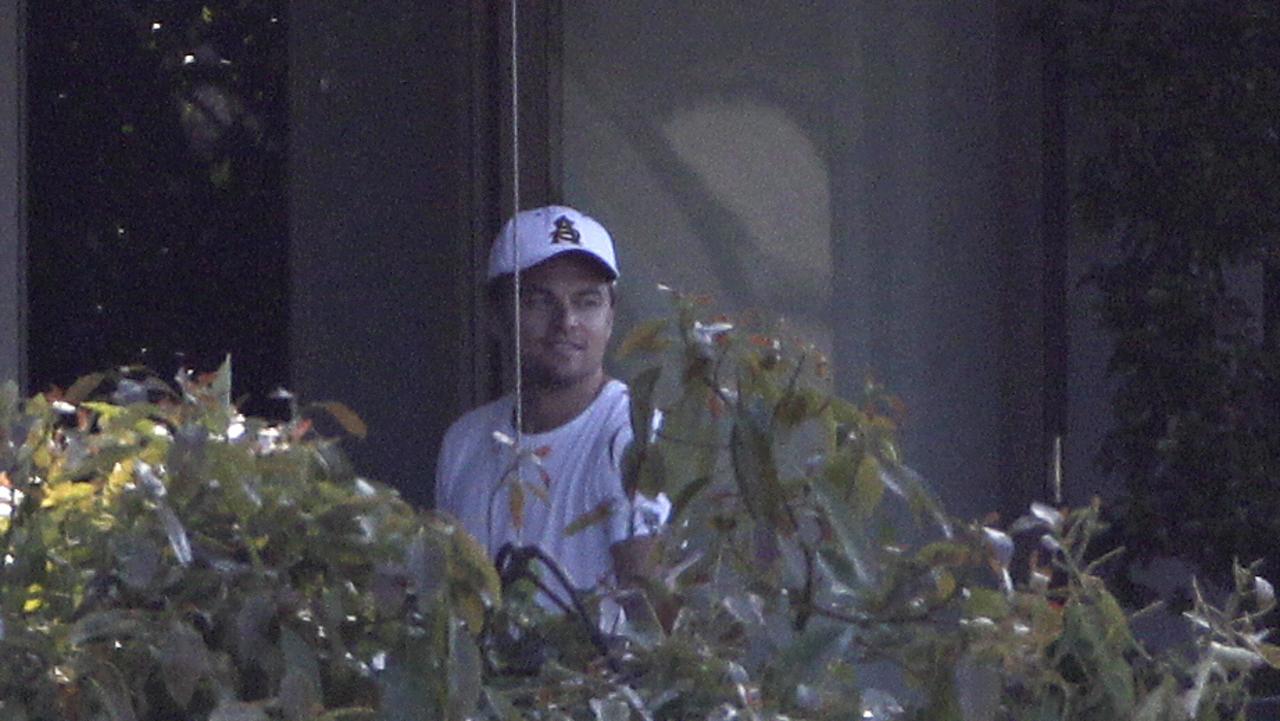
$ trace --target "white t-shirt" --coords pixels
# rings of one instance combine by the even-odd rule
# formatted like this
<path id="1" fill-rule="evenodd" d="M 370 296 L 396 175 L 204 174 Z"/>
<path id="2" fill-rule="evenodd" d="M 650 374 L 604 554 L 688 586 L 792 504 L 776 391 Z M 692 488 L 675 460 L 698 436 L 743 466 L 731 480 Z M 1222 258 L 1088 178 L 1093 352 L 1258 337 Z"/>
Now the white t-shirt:
<path id="1" fill-rule="evenodd" d="M 537 545 L 563 567 L 577 588 L 590 588 L 614 576 L 609 546 L 631 536 L 646 534 L 665 520 L 671 504 L 664 496 L 652 501 L 639 495 L 633 504 L 623 491 L 620 468 L 623 452 L 632 440 L 629 413 L 629 393 L 625 384 L 611 379 L 587 408 L 574 419 L 548 432 L 524 434 L 520 467 L 524 484 L 535 484 L 545 489 L 546 501 L 527 489 L 523 494 L 523 523 L 518 526 L 511 520 L 510 481 L 504 483 L 517 455 L 512 445 L 495 436 L 495 430 L 508 438 L 515 438 L 513 397 L 509 395 L 471 411 L 454 423 L 446 433 L 438 459 L 435 490 L 437 507 L 455 516 L 488 550 L 492 558 L 507 541 L 520 545 Z M 584 515 L 600 508 L 602 503 L 610 503 L 607 518 L 569 537 L 564 529 Z"/>

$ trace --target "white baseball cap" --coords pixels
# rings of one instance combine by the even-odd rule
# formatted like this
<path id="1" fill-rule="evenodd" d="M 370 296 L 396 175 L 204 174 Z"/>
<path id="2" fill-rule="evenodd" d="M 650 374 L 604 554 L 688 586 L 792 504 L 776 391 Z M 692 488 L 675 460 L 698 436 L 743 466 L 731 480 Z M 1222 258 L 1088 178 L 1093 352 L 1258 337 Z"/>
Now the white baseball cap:
<path id="1" fill-rule="evenodd" d="M 503 275 L 525 270 L 562 253 L 573 252 L 586 254 L 601 263 L 612 280 L 620 277 L 611 236 L 599 222 L 570 207 L 553 205 L 523 211 L 507 221 L 495 239 L 491 249 L 488 270 L 488 279 L 492 280 Z M 516 267 L 516 247 L 519 243 L 519 268 Z"/>

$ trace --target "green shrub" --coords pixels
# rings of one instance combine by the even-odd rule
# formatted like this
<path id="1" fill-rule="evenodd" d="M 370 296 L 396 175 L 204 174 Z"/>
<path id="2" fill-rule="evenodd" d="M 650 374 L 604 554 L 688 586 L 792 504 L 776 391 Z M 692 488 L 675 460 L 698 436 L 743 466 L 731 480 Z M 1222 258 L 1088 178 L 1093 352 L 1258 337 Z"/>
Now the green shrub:
<path id="1" fill-rule="evenodd" d="M 474 704 L 481 676 L 472 635 L 481 629 L 486 607 L 499 601 L 497 579 L 481 548 L 446 522 L 411 510 L 392 491 L 354 476 L 330 440 L 315 436 L 303 414 L 280 426 L 241 417 L 229 402 L 230 372 L 225 368 L 202 380 L 180 375 L 175 388 L 152 378 L 90 376 L 57 401 L 41 395 L 20 404 L 11 385 L 0 409 L 0 426 L 6 434 L 1 461 L 13 513 L 3 527 L 5 563 L 1 577 L 0 719 L 284 719 L 373 718 L 380 698 L 411 698 L 434 718 Z M 114 385 L 113 400 L 81 400 L 103 385 Z M 343 406 L 329 405 L 341 421 L 359 423 Z"/>
<path id="2" fill-rule="evenodd" d="M 1239 567 L 1235 592 L 1225 599 L 1195 598 L 1196 645 L 1176 655 L 1152 657 L 1130 633 L 1129 619 L 1101 581 L 1088 541 L 1101 527 L 1097 505 L 1071 511 L 1038 505 L 1005 530 L 949 519 L 925 485 L 901 463 L 894 437 L 900 404 L 872 382 L 854 402 L 831 396 L 822 355 L 768 327 L 705 318 L 701 300 L 674 293 L 674 317 L 642 325 L 623 342 L 619 354 L 644 365 L 631 382 L 635 442 L 623 461 L 627 489 L 670 496 L 674 516 L 654 542 L 655 571 L 641 584 L 575 595 L 562 587 L 545 558 L 514 548 L 496 570 L 476 543 L 442 516 L 414 512 L 390 490 L 356 476 L 310 419 L 327 413 L 353 433 L 364 432 L 358 418 L 337 403 L 294 408 L 291 420 L 277 424 L 241 417 L 229 401 L 229 368 L 199 379 L 181 373 L 173 384 L 140 374 L 90 375 L 63 394 L 20 401 L 11 385 L 0 403 L 0 479 L 9 500 L 0 582 L 0 720 L 500 719 L 875 718 L 954 720 L 1217 719 L 1243 709 L 1243 678 L 1251 668 L 1280 661 L 1280 651 L 1264 642 L 1259 618 L 1275 604 L 1269 583 Z M 904 683 L 890 695 L 861 678 L 870 662 L 898 670 Z M 550 614 L 534 597 L 540 587 L 565 599 L 568 612 Z M 1031 536 L 1035 552 L 1015 554 L 1014 536 Z M 589 513 L 570 532 L 596 521 Z"/>

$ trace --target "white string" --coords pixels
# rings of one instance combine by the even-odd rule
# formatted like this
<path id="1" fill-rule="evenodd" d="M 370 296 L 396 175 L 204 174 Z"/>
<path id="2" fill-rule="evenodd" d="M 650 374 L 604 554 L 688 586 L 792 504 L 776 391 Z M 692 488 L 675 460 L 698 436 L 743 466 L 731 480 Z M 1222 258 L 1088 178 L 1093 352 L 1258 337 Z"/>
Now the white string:
<path id="1" fill-rule="evenodd" d="M 515 390 L 515 426 L 516 442 L 515 449 L 518 457 L 523 448 L 523 415 L 521 325 L 521 308 L 520 297 L 521 287 L 519 229 L 517 219 L 520 209 L 520 176 L 518 84 L 518 43 L 517 0 L 511 0 L 511 58 L 511 121 L 512 143 L 512 232 L 514 263 L 513 299 Z M 519 480 L 519 463 L 517 463 L 517 483 Z"/>

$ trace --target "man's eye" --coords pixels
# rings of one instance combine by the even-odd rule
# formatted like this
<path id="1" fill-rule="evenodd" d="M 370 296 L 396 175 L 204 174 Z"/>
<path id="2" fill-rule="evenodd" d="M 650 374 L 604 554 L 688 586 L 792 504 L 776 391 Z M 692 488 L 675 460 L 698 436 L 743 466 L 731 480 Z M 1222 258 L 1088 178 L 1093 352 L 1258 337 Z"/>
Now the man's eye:
<path id="1" fill-rule="evenodd" d="M 550 300 L 544 296 L 538 295 L 526 295 L 521 297 L 521 305 L 524 309 L 538 311 L 545 310 L 551 306 Z"/>

